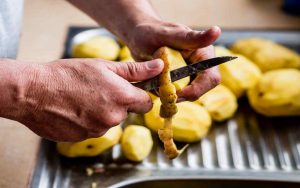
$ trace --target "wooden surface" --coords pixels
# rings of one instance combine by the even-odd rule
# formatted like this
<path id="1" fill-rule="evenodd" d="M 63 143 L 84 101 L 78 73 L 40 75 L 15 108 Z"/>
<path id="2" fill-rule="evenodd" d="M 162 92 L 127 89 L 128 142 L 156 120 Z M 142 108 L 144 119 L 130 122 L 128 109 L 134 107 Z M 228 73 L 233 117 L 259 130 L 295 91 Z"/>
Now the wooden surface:
<path id="1" fill-rule="evenodd" d="M 205 28 L 214 25 L 218 25 L 223 28 L 274 29 L 300 29 L 300 18 L 286 15 L 281 12 L 280 8 L 282 0 L 179 0 L 152 0 L 153 5 L 162 18 L 169 21 L 177 22 L 192 26 Z M 30 61 L 34 61 L 40 63 L 54 60 L 60 57 L 62 53 L 64 41 L 68 27 L 72 25 L 89 26 L 96 26 L 95 22 L 64 1 L 62 0 L 25 0 L 25 9 L 23 25 L 23 29 L 18 59 Z M 1 153 L 0 158 L 0 188 L 11 187 L 17 188 L 20 187 L 26 187 L 30 181 L 33 170 L 36 160 L 36 156 L 38 148 L 39 138 L 26 128 L 18 123 L 8 120 L 0 119 L 0 149 Z"/>

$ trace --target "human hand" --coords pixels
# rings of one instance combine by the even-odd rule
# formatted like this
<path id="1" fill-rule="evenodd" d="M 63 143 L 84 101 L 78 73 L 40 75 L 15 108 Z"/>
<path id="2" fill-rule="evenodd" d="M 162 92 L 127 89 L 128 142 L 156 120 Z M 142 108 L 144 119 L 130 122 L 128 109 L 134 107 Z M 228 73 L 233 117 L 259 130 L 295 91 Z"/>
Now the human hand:
<path id="1" fill-rule="evenodd" d="M 127 44 L 131 50 L 133 57 L 137 60 L 147 60 L 152 59 L 152 54 L 159 48 L 163 46 L 171 47 L 180 51 L 187 62 L 192 63 L 215 57 L 213 47 L 211 44 L 218 38 L 222 31 L 217 27 L 213 27 L 206 31 L 195 31 L 184 25 L 165 22 L 154 19 L 152 20 L 139 24 L 133 29 L 127 42 Z M 198 99 L 202 95 L 220 83 L 220 75 L 217 67 L 214 67 L 205 71 L 198 75 L 196 79 L 187 87 L 177 93 L 179 102 L 187 100 L 193 101 Z"/>
<path id="2" fill-rule="evenodd" d="M 98 137 L 102 135 L 110 128 L 117 125 L 127 117 L 127 112 L 144 113 L 148 111 L 152 108 L 152 102 L 148 94 L 144 91 L 134 86 L 128 82 L 140 81 L 151 78 L 159 74 L 163 68 L 163 64 L 161 60 L 154 60 L 142 63 L 118 63 L 97 59 L 63 59 L 46 64 L 30 66 L 24 73 L 25 80 L 18 92 L 19 107 L 21 110 L 20 117 L 16 119 L 27 126 L 37 134 L 46 138 L 57 141 L 78 141 L 93 137 Z"/>

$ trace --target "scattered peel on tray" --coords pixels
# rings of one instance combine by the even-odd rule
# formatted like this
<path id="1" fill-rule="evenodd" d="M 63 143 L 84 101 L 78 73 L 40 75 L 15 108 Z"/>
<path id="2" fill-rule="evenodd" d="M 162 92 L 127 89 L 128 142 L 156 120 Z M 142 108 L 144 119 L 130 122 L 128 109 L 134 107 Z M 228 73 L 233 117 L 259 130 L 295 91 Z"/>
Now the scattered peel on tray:
<path id="1" fill-rule="evenodd" d="M 159 84 L 160 82 L 159 90 L 159 94 L 161 102 L 160 112 L 160 116 L 164 119 L 164 127 L 158 130 L 158 134 L 160 139 L 164 145 L 164 151 L 166 155 L 169 159 L 173 159 L 180 155 L 188 146 L 188 144 L 184 146 L 181 150 L 178 150 L 173 140 L 172 120 L 173 116 L 177 113 L 178 110 L 176 104 L 177 98 L 175 85 L 172 83 L 170 75 L 170 62 L 168 59 L 168 47 L 160 47 L 154 54 L 154 58 L 159 58 L 163 60 L 164 64 L 164 68 L 162 72 L 159 77 Z"/>

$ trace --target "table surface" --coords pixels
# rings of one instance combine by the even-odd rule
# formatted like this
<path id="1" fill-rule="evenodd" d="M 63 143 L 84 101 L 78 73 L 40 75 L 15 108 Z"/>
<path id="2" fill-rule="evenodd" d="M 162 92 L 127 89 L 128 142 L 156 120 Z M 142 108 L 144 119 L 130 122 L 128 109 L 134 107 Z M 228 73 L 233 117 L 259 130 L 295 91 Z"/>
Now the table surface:
<path id="1" fill-rule="evenodd" d="M 283 14 L 281 10 L 281 0 L 211 0 L 188 0 L 184 1 L 178 0 L 173 0 L 171 5 L 169 0 L 152 0 L 152 4 L 163 19 L 187 25 L 202 28 L 206 28 L 215 25 L 230 29 L 300 29 L 300 18 Z M 55 60 L 62 56 L 63 46 L 68 27 L 73 25 L 82 26 L 96 26 L 96 23 L 87 16 L 80 12 L 65 1 L 57 0 L 26 0 L 23 24 L 23 28 L 18 59 L 26 61 L 31 61 L 39 63 Z M 36 161 L 40 140 L 40 138 L 34 134 L 24 126 L 16 122 L 0 118 L 0 149 L 1 153 L 0 158 L 0 187 L 27 187 L 30 183 L 31 178 Z"/>

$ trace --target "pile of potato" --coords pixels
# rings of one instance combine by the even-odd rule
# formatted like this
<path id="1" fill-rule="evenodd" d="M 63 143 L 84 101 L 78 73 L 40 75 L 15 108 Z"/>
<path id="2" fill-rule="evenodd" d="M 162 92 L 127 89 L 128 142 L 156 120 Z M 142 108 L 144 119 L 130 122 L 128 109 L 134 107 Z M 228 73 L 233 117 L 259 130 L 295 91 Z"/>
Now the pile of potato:
<path id="1" fill-rule="evenodd" d="M 231 46 L 230 50 L 224 47 L 219 46 L 215 46 L 216 56 L 237 56 L 239 59 L 220 65 L 220 69 L 222 80 L 220 85 L 205 94 L 194 102 L 183 102 L 178 104 L 178 112 L 174 118 L 172 126 L 173 128 L 174 140 L 184 142 L 190 143 L 198 141 L 206 135 L 211 127 L 212 121 L 220 122 L 228 119 L 232 117 L 238 108 L 238 98 L 247 96 L 251 106 L 257 112 L 266 116 L 295 116 L 300 115 L 300 59 L 299 54 L 287 48 L 268 40 L 259 38 L 250 38 L 237 41 Z M 124 156 L 130 160 L 135 161 L 141 161 L 149 155 L 153 145 L 151 134 L 148 128 L 156 132 L 163 127 L 163 119 L 159 116 L 160 102 L 159 98 L 155 95 L 149 93 L 153 101 L 153 109 L 144 115 L 145 126 L 141 125 L 128 125 L 124 130 L 119 126 L 110 129 L 103 137 L 88 139 L 84 141 L 75 143 L 57 143 L 57 150 L 63 155 L 69 157 L 95 156 L 102 153 L 116 144 L 120 142 Z M 127 46 L 121 47 L 116 41 L 111 38 L 103 36 L 99 36 L 77 45 L 73 49 L 73 56 L 81 58 L 100 58 L 110 60 L 117 60 L 123 62 L 127 62 L 134 61 Z M 168 53 L 169 57 L 172 61 L 171 70 L 187 65 L 178 51 L 170 49 Z M 189 84 L 190 78 L 188 77 L 175 82 L 176 89 L 179 90 Z"/>

